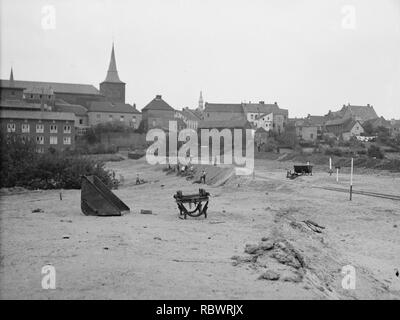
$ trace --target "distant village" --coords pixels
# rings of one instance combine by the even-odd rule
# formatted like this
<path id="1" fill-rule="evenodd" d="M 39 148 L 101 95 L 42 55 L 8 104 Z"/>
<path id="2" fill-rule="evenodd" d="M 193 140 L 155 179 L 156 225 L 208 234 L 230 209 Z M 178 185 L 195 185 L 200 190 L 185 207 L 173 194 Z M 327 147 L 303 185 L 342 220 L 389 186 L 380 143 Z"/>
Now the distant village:
<path id="1" fill-rule="evenodd" d="M 159 94 L 139 111 L 136 105 L 127 103 L 125 97 L 125 83 L 121 81 L 118 74 L 114 46 L 113 44 L 108 70 L 104 81 L 99 84 L 99 90 L 92 85 L 19 80 L 11 68 L 9 80 L 0 80 L 0 109 L 1 129 L 4 134 L 18 134 L 23 139 L 36 141 L 38 152 L 44 152 L 49 148 L 60 150 L 73 149 L 76 141 L 90 129 L 100 124 L 113 123 L 121 124 L 143 134 L 154 128 L 160 128 L 166 131 L 170 130 L 169 122 L 173 120 L 177 123 L 176 131 L 186 128 L 197 129 L 253 129 L 255 133 L 255 140 L 258 147 L 263 146 L 271 135 L 278 136 L 291 132 L 300 141 L 316 142 L 327 137 L 343 141 L 348 141 L 353 138 L 364 140 L 377 128 L 385 128 L 390 135 L 394 137 L 400 134 L 400 120 L 389 120 L 379 116 L 372 105 L 365 106 L 346 104 L 324 115 L 308 115 L 303 118 L 289 118 L 289 110 L 280 108 L 277 102 L 269 103 L 263 102 L 219 103 L 205 102 L 201 91 L 196 107 L 185 107 L 180 110 L 173 107 Z"/>

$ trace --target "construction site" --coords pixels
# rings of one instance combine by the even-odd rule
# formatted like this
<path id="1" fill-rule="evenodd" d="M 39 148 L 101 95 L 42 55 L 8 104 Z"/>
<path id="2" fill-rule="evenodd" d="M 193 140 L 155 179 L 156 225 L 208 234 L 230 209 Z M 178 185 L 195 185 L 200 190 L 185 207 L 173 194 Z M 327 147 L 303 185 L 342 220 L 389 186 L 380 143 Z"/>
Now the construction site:
<path id="1" fill-rule="evenodd" d="M 399 173 L 354 168 L 352 200 L 349 199 L 350 168 L 342 168 L 338 175 L 329 173 L 329 165 L 316 165 L 310 174 L 299 174 L 294 180 L 286 177 L 296 163 L 288 161 L 257 159 L 253 175 L 236 176 L 233 166 L 193 165 L 191 176 L 183 175 L 165 165 L 150 166 L 144 158 L 134 159 L 123 157 L 122 161 L 107 162 L 106 167 L 114 172 L 120 183 L 117 189 L 111 191 L 102 187 L 93 177 L 83 178 L 82 190 L 28 190 L 20 188 L 1 189 L 1 259 L 0 274 L 2 299 L 396 299 L 400 298 Z M 43 290 L 41 283 L 43 275 L 41 271 L 44 266 L 52 266 L 56 272 L 56 290 Z M 352 279 L 346 279 L 349 268 L 353 269 Z"/>

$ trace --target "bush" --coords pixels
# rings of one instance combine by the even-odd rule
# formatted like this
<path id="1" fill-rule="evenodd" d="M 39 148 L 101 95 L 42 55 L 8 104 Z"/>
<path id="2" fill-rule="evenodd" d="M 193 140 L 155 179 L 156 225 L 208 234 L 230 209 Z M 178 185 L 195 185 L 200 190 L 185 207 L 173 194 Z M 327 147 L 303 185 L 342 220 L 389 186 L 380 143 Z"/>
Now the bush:
<path id="1" fill-rule="evenodd" d="M 340 157 L 343 156 L 343 153 L 341 149 L 337 148 L 329 148 L 325 150 L 325 155 L 331 155 Z"/>
<path id="2" fill-rule="evenodd" d="M 1 164 L 0 187 L 13 187 L 17 186 L 32 189 L 56 189 L 60 188 L 69 189 L 80 189 L 82 175 L 97 175 L 107 186 L 112 187 L 111 173 L 104 169 L 104 163 L 84 157 L 73 156 L 55 151 L 42 154 L 36 152 L 36 144 L 29 142 L 25 143 L 18 138 L 6 140 L 1 136 Z"/>

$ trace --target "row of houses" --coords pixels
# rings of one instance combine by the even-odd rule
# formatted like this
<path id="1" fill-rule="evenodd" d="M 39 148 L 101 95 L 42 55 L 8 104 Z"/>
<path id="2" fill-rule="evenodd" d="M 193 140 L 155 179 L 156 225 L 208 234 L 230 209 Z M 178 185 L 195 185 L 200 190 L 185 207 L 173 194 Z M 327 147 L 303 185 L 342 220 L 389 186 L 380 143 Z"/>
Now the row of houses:
<path id="1" fill-rule="evenodd" d="M 273 133 L 279 135 L 285 132 L 289 126 L 295 128 L 296 135 L 303 140 L 316 140 L 327 134 L 348 140 L 352 136 L 362 134 L 367 123 L 375 127 L 383 126 L 389 128 L 392 133 L 400 133 L 400 121 L 390 122 L 378 117 L 373 107 L 369 105 L 365 106 L 344 105 L 341 110 L 329 113 L 324 116 L 308 116 L 302 119 L 289 119 L 288 110 L 280 108 L 277 102 L 269 104 L 264 102 L 218 103 L 204 102 L 201 91 L 197 107 L 192 109 L 186 107 L 179 111 L 166 102 L 159 94 L 139 111 L 134 104 L 127 103 L 125 97 L 125 83 L 121 81 L 117 69 L 114 46 L 113 44 L 110 61 L 105 79 L 99 85 L 99 89 L 89 84 L 64 83 L 15 80 L 12 68 L 9 79 L 0 81 L 0 126 L 2 131 L 7 134 L 20 135 L 24 139 L 37 141 L 40 153 L 50 147 L 62 150 L 68 148 L 73 149 L 76 136 L 84 134 L 89 127 L 108 122 L 118 122 L 135 129 L 141 129 L 142 133 L 155 128 L 171 131 L 170 122 L 176 124 L 171 130 L 192 129 L 232 129 L 253 129 L 258 135 L 269 136 L 264 133 Z"/>
<path id="2" fill-rule="evenodd" d="M 300 119 L 295 118 L 290 120 L 290 123 L 294 125 L 297 137 L 301 140 L 310 141 L 315 141 L 323 138 L 324 135 L 340 139 L 347 141 L 354 137 L 360 136 L 366 134 L 366 130 L 367 126 L 375 130 L 380 127 L 387 129 L 390 134 L 395 135 L 400 134 L 400 120 L 393 120 L 389 121 L 383 118 L 378 116 L 372 105 L 361 106 L 348 104 L 347 105 L 343 105 L 341 109 L 335 112 L 329 111 L 325 116 L 318 116 L 308 115 L 307 117 Z"/>

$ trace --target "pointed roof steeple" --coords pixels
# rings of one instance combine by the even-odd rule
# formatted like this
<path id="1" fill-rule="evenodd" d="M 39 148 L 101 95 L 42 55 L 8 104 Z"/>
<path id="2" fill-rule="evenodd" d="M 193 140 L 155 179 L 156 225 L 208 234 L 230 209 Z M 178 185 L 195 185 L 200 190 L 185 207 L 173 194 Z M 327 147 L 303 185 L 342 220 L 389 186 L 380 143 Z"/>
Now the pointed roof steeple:
<path id="1" fill-rule="evenodd" d="M 13 81 L 14 81 L 13 70 L 13 69 L 11 66 L 10 79 L 8 80 Z"/>
<path id="2" fill-rule="evenodd" d="M 116 62 L 114 50 L 114 44 L 113 42 L 112 47 L 111 57 L 107 74 L 105 79 L 104 82 L 123 83 L 119 78 L 117 69 L 116 64 Z"/>

